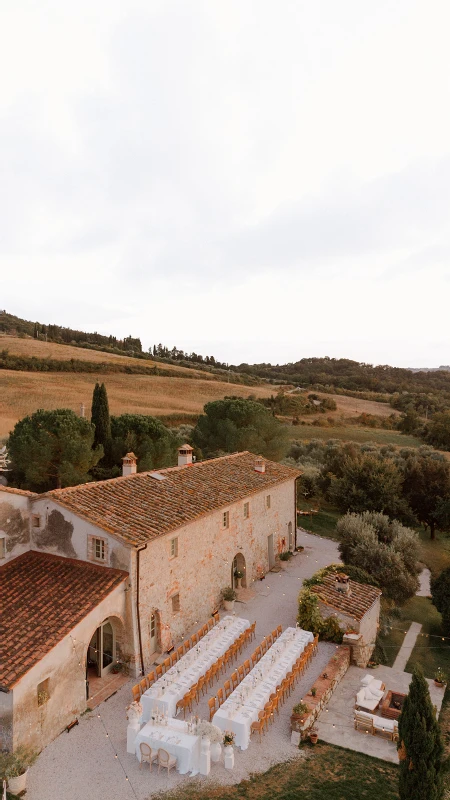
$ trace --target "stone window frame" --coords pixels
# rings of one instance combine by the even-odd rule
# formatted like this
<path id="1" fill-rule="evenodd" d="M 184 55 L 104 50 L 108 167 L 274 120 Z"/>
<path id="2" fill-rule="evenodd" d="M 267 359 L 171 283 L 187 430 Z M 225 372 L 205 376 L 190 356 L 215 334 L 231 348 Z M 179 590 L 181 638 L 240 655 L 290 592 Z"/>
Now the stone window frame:
<path id="1" fill-rule="evenodd" d="M 36 530 L 41 528 L 41 516 L 42 515 L 33 513 L 31 518 L 32 522 L 32 527 L 35 531 Z"/>
<path id="2" fill-rule="evenodd" d="M 248 519 L 250 515 L 250 508 L 249 501 L 248 501 L 244 503 L 243 510 L 243 515 L 244 519 Z"/>
<path id="3" fill-rule="evenodd" d="M 101 564 L 109 564 L 109 543 L 108 538 L 97 535 L 89 534 L 88 537 L 87 548 L 87 552 L 88 560 Z M 96 554 L 97 542 L 101 542 L 103 545 L 103 557 L 98 557 Z"/>
<path id="4" fill-rule="evenodd" d="M 46 704 L 50 698 L 50 693 L 49 678 L 48 678 L 38 683 L 37 690 L 37 700 L 38 706 L 42 706 Z"/>
<path id="5" fill-rule="evenodd" d="M 265 504 L 266 510 L 270 510 L 271 506 L 271 496 L 272 495 L 268 494 L 265 499 Z"/>
<path id="6" fill-rule="evenodd" d="M 178 591 L 172 595 L 171 596 L 171 604 L 172 612 L 173 614 L 178 613 L 181 611 L 180 595 Z"/>
<path id="7" fill-rule="evenodd" d="M 170 559 L 173 559 L 178 557 L 179 553 L 179 548 L 178 537 L 173 537 L 170 541 Z"/>
<path id="8" fill-rule="evenodd" d="M 6 535 L 1 534 L 0 537 L 0 560 L 4 560 L 6 557 L 7 552 L 6 543 L 6 539 L 7 539 Z"/>
<path id="9" fill-rule="evenodd" d="M 224 529 L 228 529 L 229 527 L 229 511 L 225 511 L 222 515 L 222 528 Z"/>

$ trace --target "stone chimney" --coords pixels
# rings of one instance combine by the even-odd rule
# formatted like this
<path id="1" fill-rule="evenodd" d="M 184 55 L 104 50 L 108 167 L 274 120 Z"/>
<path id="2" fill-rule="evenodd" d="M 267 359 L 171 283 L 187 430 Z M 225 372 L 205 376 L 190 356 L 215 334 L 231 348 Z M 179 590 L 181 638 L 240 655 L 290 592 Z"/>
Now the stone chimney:
<path id="1" fill-rule="evenodd" d="M 185 444 L 178 448 L 178 466 L 189 465 L 193 463 L 193 448 L 189 444 Z"/>
<path id="2" fill-rule="evenodd" d="M 265 469 L 266 467 L 264 459 L 260 456 L 259 456 L 255 459 L 254 470 L 260 473 L 265 473 Z"/>
<path id="3" fill-rule="evenodd" d="M 85 407 L 84 403 L 81 403 L 80 406 L 80 417 L 85 417 Z"/>
<path id="4" fill-rule="evenodd" d="M 350 595 L 351 593 L 349 576 L 343 573 L 336 573 L 335 580 L 335 584 L 337 591 Z"/>
<path id="5" fill-rule="evenodd" d="M 134 453 L 130 452 L 125 455 L 122 460 L 123 464 L 122 469 L 122 476 L 128 476 L 137 472 L 137 458 Z"/>

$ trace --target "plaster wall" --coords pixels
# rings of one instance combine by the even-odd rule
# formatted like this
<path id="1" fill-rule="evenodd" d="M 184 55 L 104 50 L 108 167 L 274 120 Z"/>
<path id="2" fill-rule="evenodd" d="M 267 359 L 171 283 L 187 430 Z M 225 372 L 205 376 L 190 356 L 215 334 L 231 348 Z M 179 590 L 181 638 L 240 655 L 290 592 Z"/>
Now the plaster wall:
<path id="1" fill-rule="evenodd" d="M 13 699 L 13 746 L 15 750 L 20 744 L 40 751 L 85 710 L 88 704 L 86 697 L 86 658 L 89 642 L 96 629 L 105 619 L 110 618 L 114 628 L 119 646 L 119 657 L 127 658 L 127 650 L 132 647 L 127 632 L 130 628 L 130 592 L 124 591 L 128 581 L 126 580 L 117 587 L 67 635 L 33 667 L 29 670 L 13 688 L 9 694 Z M 45 704 L 38 706 L 38 685 L 48 679 L 49 699 Z"/>
<path id="2" fill-rule="evenodd" d="M 9 751 L 12 749 L 13 733 L 13 696 L 12 692 L 6 692 L 0 691 L 0 751 Z"/>
<path id="3" fill-rule="evenodd" d="M 380 610 L 380 600 L 378 599 L 360 621 L 325 604 L 319 600 L 319 608 L 321 613 L 324 618 L 331 616 L 335 616 L 338 620 L 342 630 L 352 629 L 361 634 L 361 644 L 370 644 L 374 643 L 377 635 Z"/>
<path id="4" fill-rule="evenodd" d="M 288 543 L 288 526 L 290 521 L 294 527 L 294 481 L 289 481 L 244 499 L 152 541 L 140 553 L 140 613 L 144 660 L 146 670 L 154 661 L 150 647 L 150 618 L 155 609 L 159 609 L 163 638 L 163 649 L 179 640 L 188 629 L 207 617 L 219 606 L 222 588 L 231 584 L 233 560 L 237 553 L 243 553 L 246 565 L 246 583 L 249 588 L 260 570 L 265 574 L 269 568 L 268 538 L 272 533 L 275 555 L 281 546 L 282 538 Z M 178 538 L 178 555 L 171 558 L 171 541 Z M 180 610 L 175 612 L 172 607 L 172 596 L 179 594 Z M 229 512 L 229 527 L 223 528 L 223 514 Z M 244 520 L 244 505 L 249 502 L 249 518 Z M 267 508 L 266 498 L 270 493 L 270 509 Z"/>
<path id="5" fill-rule="evenodd" d="M 94 562 L 130 572 L 130 549 L 119 540 L 102 529 L 87 521 L 47 497 L 32 502 L 32 514 L 41 516 L 41 524 L 39 529 L 31 528 L 32 550 L 39 550 L 67 557 L 88 561 L 92 561 L 88 556 L 88 536 L 101 537 L 107 541 L 107 559 L 103 562 Z"/>
<path id="6" fill-rule="evenodd" d="M 17 494 L 10 491 L 5 491 L 0 486 L 0 536 L 5 538 L 5 558 L 0 560 L 1 565 L 30 549 L 30 526 L 29 497 L 25 495 Z"/>

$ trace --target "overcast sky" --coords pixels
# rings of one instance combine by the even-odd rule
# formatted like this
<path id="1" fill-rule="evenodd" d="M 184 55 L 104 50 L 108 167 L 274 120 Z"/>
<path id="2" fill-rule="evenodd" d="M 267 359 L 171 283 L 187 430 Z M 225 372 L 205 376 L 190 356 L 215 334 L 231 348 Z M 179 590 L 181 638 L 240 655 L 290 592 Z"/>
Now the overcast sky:
<path id="1" fill-rule="evenodd" d="M 2 0 L 0 10 L 0 307 L 25 318 L 107 333 L 141 336 L 145 348 L 158 341 L 232 362 L 284 362 L 322 355 L 407 366 L 450 364 L 450 92 L 448 35 L 450 19 L 449 0 L 179 0 L 76 0 Z"/>

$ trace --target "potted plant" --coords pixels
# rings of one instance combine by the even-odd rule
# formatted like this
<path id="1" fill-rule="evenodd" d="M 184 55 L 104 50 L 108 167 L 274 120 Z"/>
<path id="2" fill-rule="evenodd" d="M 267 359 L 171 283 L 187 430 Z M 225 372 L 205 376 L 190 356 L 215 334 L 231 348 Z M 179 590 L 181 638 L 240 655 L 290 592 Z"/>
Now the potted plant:
<path id="1" fill-rule="evenodd" d="M 223 738 L 223 741 L 224 749 L 233 747 L 235 739 L 235 733 L 231 731 L 225 731 Z"/>
<path id="2" fill-rule="evenodd" d="M 318 739 L 318 734 L 316 729 L 314 728 L 312 728 L 309 735 L 311 744 L 315 745 L 317 743 Z"/>
<path id="3" fill-rule="evenodd" d="M 234 572 L 234 577 L 236 582 L 236 586 L 239 590 L 241 587 L 241 581 L 244 576 L 242 571 L 235 569 Z"/>
<path id="4" fill-rule="evenodd" d="M 434 678 L 435 685 L 439 687 L 444 687 L 447 682 L 447 678 L 445 673 L 444 672 L 441 667 L 438 667 L 435 673 Z"/>
<path id="5" fill-rule="evenodd" d="M 225 610 L 229 611 L 233 611 L 234 607 L 234 603 L 237 595 L 235 590 L 230 586 L 226 587 L 222 590 L 222 597 L 225 609 Z"/>
<path id="6" fill-rule="evenodd" d="M 317 692 L 316 686 L 315 688 L 314 685 L 311 689 L 311 693 L 312 697 L 315 697 Z"/>
<path id="7" fill-rule="evenodd" d="M 306 704 L 302 702 L 298 702 L 293 708 L 291 716 L 291 729 L 297 731 L 301 730 L 300 726 L 303 725 L 306 716 L 310 710 Z"/>
<path id="8" fill-rule="evenodd" d="M 1 780 L 6 779 L 8 782 L 8 788 L 11 793 L 16 795 L 22 792 L 26 789 L 27 775 L 29 767 L 33 764 L 37 757 L 37 753 L 20 746 L 15 753 L 0 754 L 0 776 Z"/>

